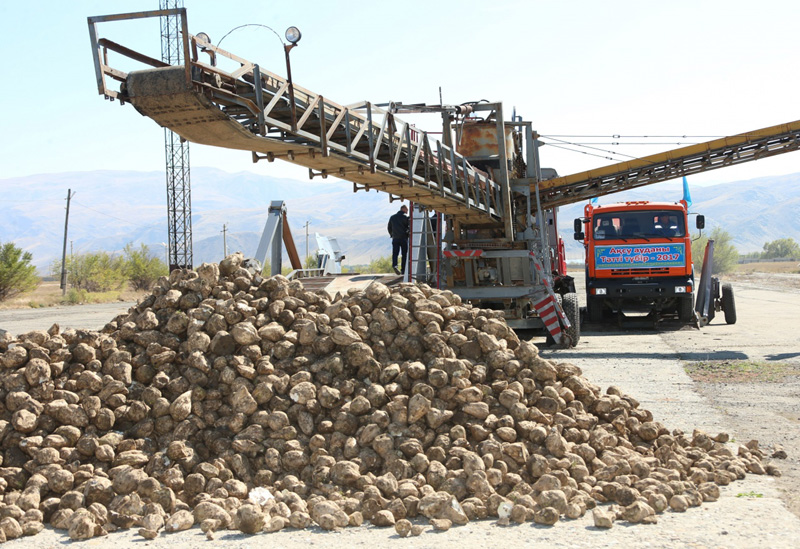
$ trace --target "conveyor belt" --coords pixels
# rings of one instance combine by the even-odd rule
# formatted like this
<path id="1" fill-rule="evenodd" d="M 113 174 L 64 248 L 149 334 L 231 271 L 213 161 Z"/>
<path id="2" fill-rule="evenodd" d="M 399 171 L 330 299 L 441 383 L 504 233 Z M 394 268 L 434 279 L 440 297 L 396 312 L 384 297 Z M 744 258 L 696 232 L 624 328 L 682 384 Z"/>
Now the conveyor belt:
<path id="1" fill-rule="evenodd" d="M 540 182 L 541 201 L 544 207 L 553 207 L 588 200 L 592 198 L 650 184 L 794 151 L 800 149 L 800 120 L 689 146 L 637 159 L 579 173 Z"/>
<path id="2" fill-rule="evenodd" d="M 89 18 L 93 42 L 97 50 L 96 63 L 100 93 L 109 98 L 132 103 L 139 112 L 191 142 L 226 148 L 252 151 L 255 159 L 282 159 L 308 168 L 311 176 L 336 177 L 350 181 L 367 190 L 380 190 L 468 221 L 502 220 L 509 206 L 508 185 L 494 181 L 489 174 L 474 167 L 456 151 L 399 119 L 392 113 L 365 102 L 354 106 L 345 107 L 290 82 L 276 74 L 261 70 L 259 66 L 190 36 L 192 55 L 185 55 L 188 65 L 168 66 L 106 39 L 96 37 L 94 24 L 104 18 Z M 127 73 L 107 65 L 109 50 L 154 67 Z M 218 59 L 227 58 L 239 66 L 231 72 L 197 60 L 197 48 L 213 51 Z M 118 93 L 105 85 L 106 77 L 123 82 Z"/>
<path id="3" fill-rule="evenodd" d="M 105 97 L 133 103 L 139 112 L 191 142 L 253 152 L 254 159 L 285 160 L 308 168 L 310 176 L 336 177 L 353 182 L 357 188 L 383 191 L 458 218 L 462 222 L 505 221 L 511 233 L 508 211 L 511 206 L 509 183 L 471 166 L 458 152 L 406 123 L 394 115 L 367 102 L 345 107 L 322 97 L 256 65 L 188 34 L 183 13 L 185 65 L 169 66 L 96 35 L 96 23 L 171 14 L 170 10 L 89 18 L 99 90 Z M 542 208 L 551 208 L 658 182 L 793 151 L 800 148 L 800 121 L 719 139 L 538 183 Z M 154 68 L 126 73 L 107 64 L 109 50 Z M 198 60 L 198 50 L 209 52 L 235 66 L 231 71 Z M 106 85 L 106 77 L 122 82 L 119 93 Z M 530 185 L 535 190 L 533 179 L 513 181 Z M 502 169 L 496 177 L 508 177 Z"/>

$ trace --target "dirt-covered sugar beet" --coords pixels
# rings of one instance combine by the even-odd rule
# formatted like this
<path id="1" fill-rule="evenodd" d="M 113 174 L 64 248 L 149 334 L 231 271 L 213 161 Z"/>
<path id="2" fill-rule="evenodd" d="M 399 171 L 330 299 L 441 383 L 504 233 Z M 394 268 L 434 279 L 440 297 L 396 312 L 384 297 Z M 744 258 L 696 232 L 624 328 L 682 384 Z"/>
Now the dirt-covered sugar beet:
<path id="1" fill-rule="evenodd" d="M 580 517 L 599 503 L 611 503 L 594 511 L 595 524 L 606 529 L 618 520 L 640 523 L 655 522 L 659 513 L 686 509 L 719 498 L 719 487 L 751 473 L 779 474 L 763 457 L 756 441 L 735 449 L 725 437 L 668 430 L 634 399 L 613 386 L 603 393 L 572 364 L 545 361 L 532 343 L 520 341 L 498 313 L 463 304 L 457 294 L 405 283 L 391 289 L 379 283 L 341 295 L 305 291 L 301 282 L 279 276 L 265 279 L 244 269 L 241 254 L 233 254 L 218 264 L 204 264 L 195 271 L 176 271 L 158 283 L 152 294 L 98 332 L 51 329 L 0 338 L 0 540 L 36 534 L 47 524 L 66 531 L 72 539 L 85 539 L 130 527 L 146 538 L 199 525 L 210 539 L 219 530 L 234 529 L 251 534 L 312 526 L 335 529 L 367 523 L 394 527 L 400 536 L 420 534 L 420 518 L 439 531 L 491 516 L 504 524 L 530 522 L 549 524 Z"/>

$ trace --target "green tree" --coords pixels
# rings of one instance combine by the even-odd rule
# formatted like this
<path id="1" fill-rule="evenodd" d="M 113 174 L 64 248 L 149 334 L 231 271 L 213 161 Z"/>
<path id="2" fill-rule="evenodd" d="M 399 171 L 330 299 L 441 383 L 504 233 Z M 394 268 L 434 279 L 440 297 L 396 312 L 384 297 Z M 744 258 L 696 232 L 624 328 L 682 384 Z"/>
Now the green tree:
<path id="1" fill-rule="evenodd" d="M 124 267 L 126 263 L 122 257 L 116 257 L 106 252 L 101 251 L 76 255 L 67 258 L 66 265 L 68 282 L 72 287 L 86 290 L 90 292 L 102 292 L 121 288 L 126 279 Z M 60 261 L 57 266 L 55 261 L 52 268 L 53 272 L 60 272 Z"/>
<path id="2" fill-rule="evenodd" d="M 793 238 L 784 238 L 765 243 L 763 247 L 762 258 L 766 259 L 783 258 L 800 259 L 800 245 Z"/>
<path id="3" fill-rule="evenodd" d="M 748 252 L 744 254 L 740 255 L 740 259 L 758 260 L 758 259 L 762 258 L 762 252 L 754 251 L 752 252 Z"/>
<path id="4" fill-rule="evenodd" d="M 738 262 L 739 256 L 738 252 L 732 243 L 732 236 L 720 227 L 714 227 L 707 236 L 702 236 L 698 239 L 692 242 L 692 255 L 696 276 L 700 275 L 702 267 L 706 245 L 709 239 L 714 240 L 714 253 L 712 274 L 722 274 L 732 272 L 735 268 Z"/>
<path id="5" fill-rule="evenodd" d="M 393 273 L 391 259 L 389 256 L 386 256 L 375 259 L 371 260 L 368 266 L 361 270 L 361 272 L 366 273 Z"/>
<path id="6" fill-rule="evenodd" d="M 264 263 L 262 270 L 262 276 L 267 277 L 271 277 L 271 262 L 268 258 Z M 281 275 L 286 276 L 291 273 L 294 269 L 289 265 L 288 266 L 282 262 Z"/>
<path id="7" fill-rule="evenodd" d="M 137 290 L 149 290 L 159 277 L 169 274 L 168 268 L 161 259 L 151 254 L 149 247 L 142 243 L 138 249 L 133 247 L 132 243 L 128 243 L 124 248 L 123 252 L 124 256 L 124 262 L 123 271 L 125 276 L 130 282 L 132 287 Z"/>
<path id="8" fill-rule="evenodd" d="M 28 252 L 24 252 L 12 243 L 0 244 L 0 302 L 16 295 L 32 290 L 38 285 L 39 279 L 36 273 L 35 266 L 31 265 L 32 255 Z"/>
<path id="9" fill-rule="evenodd" d="M 316 256 L 311 256 L 310 254 L 305 260 L 304 264 L 304 268 L 307 269 L 314 269 L 318 268 L 318 260 Z"/>

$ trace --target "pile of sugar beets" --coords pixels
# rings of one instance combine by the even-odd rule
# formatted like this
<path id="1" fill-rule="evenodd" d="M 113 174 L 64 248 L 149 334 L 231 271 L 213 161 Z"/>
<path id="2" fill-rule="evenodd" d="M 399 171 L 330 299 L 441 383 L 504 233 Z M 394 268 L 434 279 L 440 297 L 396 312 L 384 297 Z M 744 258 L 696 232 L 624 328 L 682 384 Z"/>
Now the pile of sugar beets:
<path id="1" fill-rule="evenodd" d="M 254 275 L 244 267 L 241 253 L 214 264 L 204 264 L 195 271 L 176 271 L 158 282 L 152 294 L 98 332 L 53 328 L 0 340 L 0 540 L 39 533 L 47 523 L 76 540 L 134 527 L 145 538 L 198 525 L 211 538 L 218 529 L 236 529 L 249 534 L 316 525 L 327 530 L 368 523 L 394 527 L 401 536 L 419 534 L 427 525 L 440 530 L 490 516 L 502 523 L 532 521 L 550 526 L 562 518 L 575 519 L 593 509 L 595 525 L 609 527 L 615 519 L 650 524 L 665 510 L 681 511 L 719 497 L 719 488 L 749 473 L 780 473 L 764 463 L 756 441 L 732 451 L 725 436 L 669 431 L 633 398 L 612 387 L 603 393 L 572 364 L 545 361 L 533 344 L 519 340 L 497 312 L 466 305 L 453 293 L 407 283 L 391 289 L 378 283 L 343 296 L 305 290 L 299 281 Z"/>

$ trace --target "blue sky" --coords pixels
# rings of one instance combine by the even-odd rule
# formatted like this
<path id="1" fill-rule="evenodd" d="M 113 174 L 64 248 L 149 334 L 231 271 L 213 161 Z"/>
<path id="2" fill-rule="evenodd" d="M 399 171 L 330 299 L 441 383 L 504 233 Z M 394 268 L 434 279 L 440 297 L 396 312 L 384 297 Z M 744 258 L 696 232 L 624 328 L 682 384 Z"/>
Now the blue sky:
<path id="1" fill-rule="evenodd" d="M 800 3 L 795 1 L 580 1 L 360 1 L 226 1 L 186 0 L 190 33 L 207 32 L 214 43 L 238 24 L 258 23 L 272 27 L 281 35 L 287 26 L 296 25 L 304 32 L 301 44 L 291 53 L 294 81 L 343 105 L 361 100 L 437 103 L 440 85 L 446 104 L 482 99 L 504 102 L 508 113 L 513 107 L 543 135 L 574 135 L 723 136 L 800 119 L 797 29 Z M 0 2 L 0 27 L 4 39 L 0 179 L 36 174 L 107 169 L 155 171 L 163 169 L 163 132 L 154 122 L 140 116 L 132 107 L 108 103 L 97 94 L 86 16 L 157 9 L 158 0 Z M 306 180 L 307 171 L 277 162 L 252 164 L 249 153 L 192 145 L 191 164 Z M 283 53 L 277 38 L 266 29 L 250 27 L 231 33 L 221 46 L 278 74 L 284 74 Z M 692 177 L 696 185 L 800 171 L 800 153 L 789 154 Z M 101 34 L 159 55 L 158 26 L 108 23 L 101 27 Z M 542 151 L 543 165 L 554 167 L 563 175 L 610 163 L 603 158 L 548 148 Z M 592 145 L 634 156 L 652 154 L 700 139 L 660 138 L 647 140 L 666 144 L 618 148 L 603 144 Z M 564 138 L 573 141 L 607 143 L 614 138 Z M 437 130 L 437 118 L 419 121 L 425 129 Z"/>

